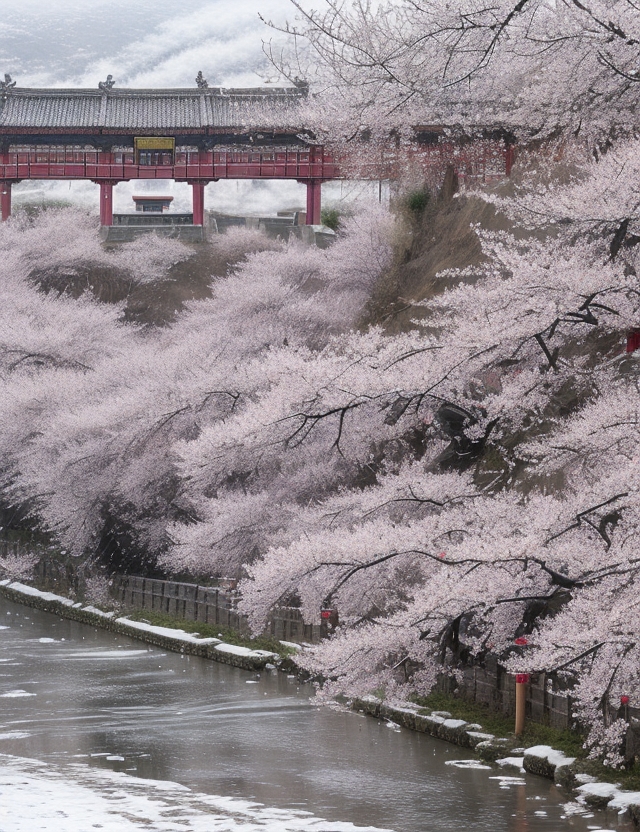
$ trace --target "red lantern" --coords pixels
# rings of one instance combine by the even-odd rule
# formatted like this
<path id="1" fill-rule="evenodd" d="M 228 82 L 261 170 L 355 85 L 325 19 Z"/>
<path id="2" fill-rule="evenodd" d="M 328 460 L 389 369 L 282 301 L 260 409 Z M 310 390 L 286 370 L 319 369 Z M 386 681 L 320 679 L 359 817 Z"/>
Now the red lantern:
<path id="1" fill-rule="evenodd" d="M 519 646 L 524 646 L 528 644 L 528 640 L 525 636 L 520 636 L 515 639 L 514 643 Z"/>
<path id="2" fill-rule="evenodd" d="M 516 684 L 528 684 L 530 680 L 530 675 L 525 673 L 523 674 L 516 674 Z"/>
<path id="3" fill-rule="evenodd" d="M 321 618 L 324 619 L 330 619 L 332 614 L 332 610 L 327 609 L 323 609 L 322 611 L 321 609 Z"/>
<path id="4" fill-rule="evenodd" d="M 445 552 L 441 552 L 438 554 L 438 558 L 440 559 L 444 559 L 446 558 L 446 554 Z"/>
<path id="5" fill-rule="evenodd" d="M 621 697 L 620 695 L 620 701 L 621 705 L 625 706 L 629 704 L 630 700 L 630 697 L 626 695 L 622 695 Z"/>

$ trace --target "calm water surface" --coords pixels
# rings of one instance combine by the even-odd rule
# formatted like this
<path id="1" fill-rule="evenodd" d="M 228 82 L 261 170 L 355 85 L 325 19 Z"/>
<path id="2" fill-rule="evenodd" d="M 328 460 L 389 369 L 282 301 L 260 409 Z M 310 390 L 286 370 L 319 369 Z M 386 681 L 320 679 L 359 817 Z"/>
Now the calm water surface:
<path id="1" fill-rule="evenodd" d="M 464 768 L 451 762 L 469 760 L 471 755 L 454 746 L 362 716 L 315 707 L 308 686 L 299 687 L 294 679 L 275 672 L 252 673 L 193 657 L 183 656 L 0 600 L 0 753 L 6 762 L 21 757 L 48 763 L 46 770 L 73 781 L 73 768 L 85 776 L 90 768 L 123 772 L 122 781 L 136 785 L 138 778 L 178 782 L 198 793 L 258 802 L 276 810 L 305 810 L 329 823 L 311 828 L 330 832 L 342 822 L 406 832 L 457 830 L 527 832 L 621 828 L 608 826 L 604 816 L 576 814 L 567 797 L 544 779 L 527 776 L 526 781 L 498 770 Z"/>

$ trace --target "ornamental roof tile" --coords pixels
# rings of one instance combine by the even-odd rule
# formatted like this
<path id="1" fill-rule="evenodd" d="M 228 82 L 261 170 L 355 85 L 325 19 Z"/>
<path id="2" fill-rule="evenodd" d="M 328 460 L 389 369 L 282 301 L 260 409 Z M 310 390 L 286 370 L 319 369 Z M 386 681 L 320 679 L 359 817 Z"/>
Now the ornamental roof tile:
<path id="1" fill-rule="evenodd" d="M 0 132 L 5 128 L 50 128 L 83 129 L 98 128 L 134 130 L 225 128 L 239 127 L 275 118 L 286 121 L 306 94 L 296 87 L 286 88 L 224 89 L 220 88 L 144 90 L 126 89 L 97 90 L 79 89 L 29 89 L 15 88 L 3 91 L 0 97 Z"/>

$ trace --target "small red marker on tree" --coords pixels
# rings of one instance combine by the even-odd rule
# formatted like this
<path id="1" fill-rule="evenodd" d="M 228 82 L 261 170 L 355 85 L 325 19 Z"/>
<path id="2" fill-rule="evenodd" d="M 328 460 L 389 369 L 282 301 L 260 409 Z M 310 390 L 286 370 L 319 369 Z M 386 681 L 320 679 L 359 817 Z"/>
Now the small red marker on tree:
<path id="1" fill-rule="evenodd" d="M 528 644 L 528 640 L 525 636 L 520 636 L 515 639 L 514 643 L 519 646 L 523 646 Z"/>

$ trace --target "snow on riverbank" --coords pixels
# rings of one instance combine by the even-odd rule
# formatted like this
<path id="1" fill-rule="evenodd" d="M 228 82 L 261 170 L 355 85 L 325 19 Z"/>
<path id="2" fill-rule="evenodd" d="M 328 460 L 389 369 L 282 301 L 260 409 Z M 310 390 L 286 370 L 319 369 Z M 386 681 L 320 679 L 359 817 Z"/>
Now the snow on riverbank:
<path id="1" fill-rule="evenodd" d="M 125 625 L 136 630 L 155 634 L 170 638 L 177 639 L 186 643 L 202 645 L 217 645 L 221 643 L 221 639 L 215 638 L 200 638 L 195 635 L 186 632 L 180 629 L 157 626 L 144 622 L 130 620 L 127 616 L 116 619 L 117 623 Z"/>
<path id="2" fill-rule="evenodd" d="M 0 829 L 4 832 L 33 832 L 39 828 L 59 832 L 84 832 L 88 829 L 98 828 L 105 832 L 131 832 L 143 829 L 147 832 L 392 832 L 371 827 L 357 827 L 348 822 L 326 821 L 307 812 L 276 809 L 239 799 L 197 793 L 177 783 L 138 779 L 119 773 L 77 765 L 57 767 L 22 758 L 0 755 Z"/>
<path id="3" fill-rule="evenodd" d="M 216 638 L 202 638 L 181 629 L 158 626 L 142 621 L 135 621 L 125 617 L 116 618 L 116 614 L 112 611 L 106 612 L 90 605 L 86 606 L 50 592 L 43 591 L 22 583 L 3 580 L 0 585 L 20 595 L 35 598 L 48 602 L 59 603 L 66 607 L 111 621 L 118 625 L 133 637 L 140 637 L 144 634 L 153 635 L 172 642 L 179 645 L 188 645 L 200 648 L 211 647 L 218 653 L 233 657 L 261 662 L 279 657 L 274 652 L 227 644 Z"/>

